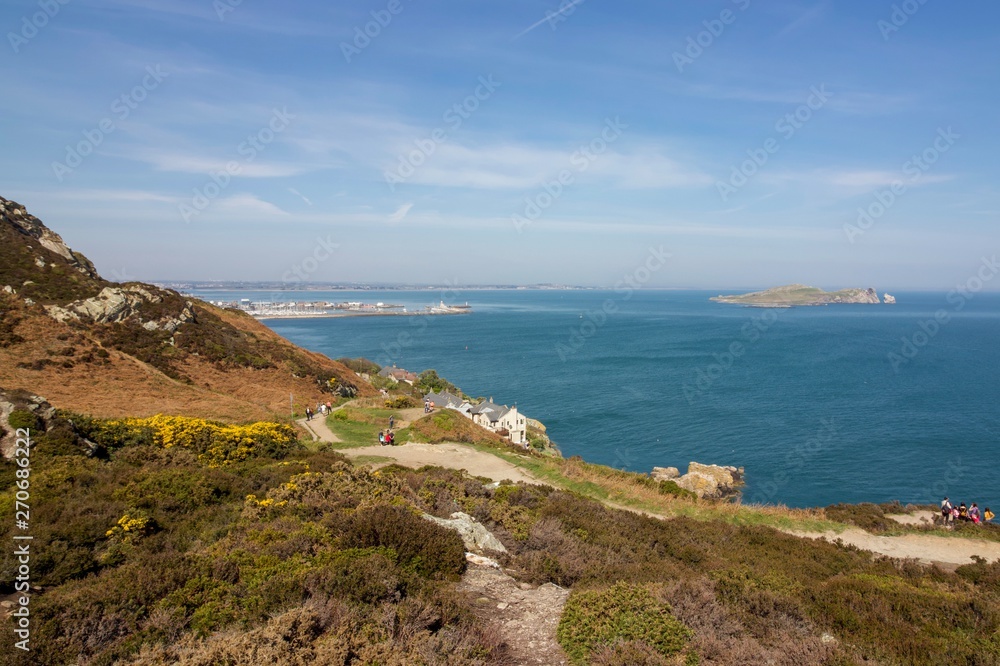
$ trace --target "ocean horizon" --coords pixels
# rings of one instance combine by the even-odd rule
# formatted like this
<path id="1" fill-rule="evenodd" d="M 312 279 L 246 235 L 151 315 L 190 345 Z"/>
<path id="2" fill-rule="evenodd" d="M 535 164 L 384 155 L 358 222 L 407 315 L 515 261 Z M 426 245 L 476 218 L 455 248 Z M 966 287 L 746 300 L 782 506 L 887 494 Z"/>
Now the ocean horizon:
<path id="1" fill-rule="evenodd" d="M 285 299 L 378 301 L 398 303 L 413 311 L 438 302 L 471 304 L 471 315 L 270 319 L 264 323 L 297 345 L 334 357 L 362 357 L 418 372 L 432 368 L 469 394 L 513 405 L 544 424 L 564 455 L 631 471 L 648 472 L 655 466 L 675 466 L 684 471 L 689 461 L 745 467 L 747 482 L 743 501 L 803 507 L 849 502 L 937 503 L 943 496 L 984 506 L 1000 499 L 1000 475 L 992 461 L 997 450 L 1000 355 L 1000 293 L 895 292 L 896 305 L 837 305 L 772 309 L 713 303 L 708 297 L 740 290 L 452 290 L 445 294 L 435 290 L 282 292 Z M 195 295 L 206 300 L 275 300 L 275 292 L 196 290 Z"/>

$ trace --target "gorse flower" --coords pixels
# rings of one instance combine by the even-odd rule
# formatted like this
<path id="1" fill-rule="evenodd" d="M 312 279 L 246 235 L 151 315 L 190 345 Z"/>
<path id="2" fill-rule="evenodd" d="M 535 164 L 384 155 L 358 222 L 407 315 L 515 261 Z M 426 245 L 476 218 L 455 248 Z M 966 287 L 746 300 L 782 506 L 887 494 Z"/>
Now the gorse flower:
<path id="1" fill-rule="evenodd" d="M 260 455 L 279 457 L 290 450 L 297 440 L 294 430 L 289 425 L 267 422 L 258 422 L 246 425 L 228 425 L 197 418 L 177 416 L 157 415 L 149 418 L 130 418 L 104 421 L 101 428 L 107 439 L 123 444 L 130 441 L 142 441 L 151 439 L 154 444 L 167 448 L 178 447 L 197 452 L 200 460 L 212 468 L 241 461 Z"/>

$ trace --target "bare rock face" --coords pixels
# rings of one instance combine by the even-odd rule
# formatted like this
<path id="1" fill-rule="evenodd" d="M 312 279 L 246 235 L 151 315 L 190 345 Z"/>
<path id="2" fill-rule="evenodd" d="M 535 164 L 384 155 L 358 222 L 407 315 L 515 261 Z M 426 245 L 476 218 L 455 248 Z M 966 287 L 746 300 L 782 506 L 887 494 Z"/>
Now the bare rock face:
<path id="1" fill-rule="evenodd" d="M 91 278 L 100 279 L 95 267 L 86 257 L 71 250 L 59 235 L 48 228 L 36 217 L 28 213 L 25 207 L 15 202 L 0 197 L 0 217 L 9 222 L 20 232 L 37 240 L 41 246 L 62 257 L 79 272 Z M 35 264 L 44 267 L 44 260 L 37 258 Z"/>
<path id="2" fill-rule="evenodd" d="M 651 477 L 655 480 L 659 481 L 668 480 L 676 480 L 680 475 L 679 469 L 675 467 L 654 467 L 651 473 Z"/>
<path id="3" fill-rule="evenodd" d="M 725 499 L 739 494 L 741 488 L 744 484 L 743 475 L 744 469 L 730 466 L 706 465 L 691 461 L 686 474 L 672 479 L 679 487 L 694 493 L 700 498 L 717 499 Z"/>
<path id="4" fill-rule="evenodd" d="M 424 518 L 450 529 L 457 531 L 461 537 L 467 550 L 482 553 L 488 551 L 506 553 L 507 549 L 496 537 L 470 515 L 461 512 L 451 513 L 451 519 L 438 518 L 428 514 L 423 514 Z"/>
<path id="5" fill-rule="evenodd" d="M 134 317 L 138 317 L 143 303 L 158 303 L 163 300 L 159 295 L 141 286 L 135 285 L 118 287 L 106 287 L 95 297 L 71 303 L 64 307 L 54 306 L 45 306 L 49 315 L 62 322 L 85 319 L 98 323 L 119 323 Z M 180 324 L 196 319 L 188 301 L 182 311 L 173 317 L 166 317 L 142 322 L 143 327 L 149 330 L 166 330 L 173 333 Z"/>

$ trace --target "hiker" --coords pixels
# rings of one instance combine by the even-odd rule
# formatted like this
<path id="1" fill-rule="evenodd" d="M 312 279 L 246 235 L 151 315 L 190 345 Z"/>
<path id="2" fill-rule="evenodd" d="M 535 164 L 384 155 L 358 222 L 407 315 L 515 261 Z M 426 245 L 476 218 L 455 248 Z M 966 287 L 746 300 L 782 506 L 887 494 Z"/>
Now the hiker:
<path id="1" fill-rule="evenodd" d="M 968 509 L 965 503 L 961 502 L 958 509 L 958 519 L 967 522 L 970 520 L 968 513 Z"/>
<path id="2" fill-rule="evenodd" d="M 380 445 L 385 445 L 386 441 L 384 433 L 381 429 L 378 434 L 378 437 Z"/>
<path id="3" fill-rule="evenodd" d="M 306 415 L 306 420 L 309 421 L 312 419 L 313 413 L 311 409 L 312 408 L 306 407 L 305 411 Z"/>
<path id="4" fill-rule="evenodd" d="M 389 431 L 386 438 L 386 444 L 390 446 L 394 446 L 394 435 L 392 431 Z"/>
<path id="5" fill-rule="evenodd" d="M 941 514 L 943 523 L 947 524 L 951 515 L 952 508 L 953 508 L 947 495 L 941 502 Z"/>
<path id="6" fill-rule="evenodd" d="M 389 420 L 389 425 L 390 433 L 394 426 L 394 415 L 390 415 Z"/>
<path id="7" fill-rule="evenodd" d="M 979 524 L 981 521 L 980 510 L 978 507 L 977 503 L 973 503 L 969 511 L 969 517 L 971 521 L 975 524 Z"/>
<path id="8" fill-rule="evenodd" d="M 331 401 L 327 401 L 326 406 L 327 413 L 332 413 L 332 403 Z"/>
<path id="9" fill-rule="evenodd" d="M 430 405 L 429 400 L 425 399 L 424 404 L 424 412 L 425 414 L 429 413 L 430 409 Z"/>
<path id="10" fill-rule="evenodd" d="M 996 515 L 991 511 L 989 507 L 986 507 L 984 511 L 983 518 L 983 522 L 990 522 Z"/>

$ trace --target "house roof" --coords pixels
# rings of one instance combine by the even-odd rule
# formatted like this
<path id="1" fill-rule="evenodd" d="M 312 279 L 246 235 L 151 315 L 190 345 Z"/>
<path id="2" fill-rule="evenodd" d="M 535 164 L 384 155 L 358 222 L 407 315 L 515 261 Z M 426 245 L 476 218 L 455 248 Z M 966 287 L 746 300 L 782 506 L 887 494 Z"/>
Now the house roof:
<path id="1" fill-rule="evenodd" d="M 462 405 L 463 401 L 460 397 L 445 391 L 438 393 L 429 393 L 425 395 L 425 399 L 435 403 L 435 406 L 440 406 L 445 407 L 456 408 Z"/>
<path id="2" fill-rule="evenodd" d="M 485 401 L 475 406 L 470 409 L 470 413 L 475 414 L 481 414 L 487 417 L 492 422 L 496 422 L 505 414 L 509 411 L 509 408 L 505 406 L 500 406 L 490 401 Z"/>

